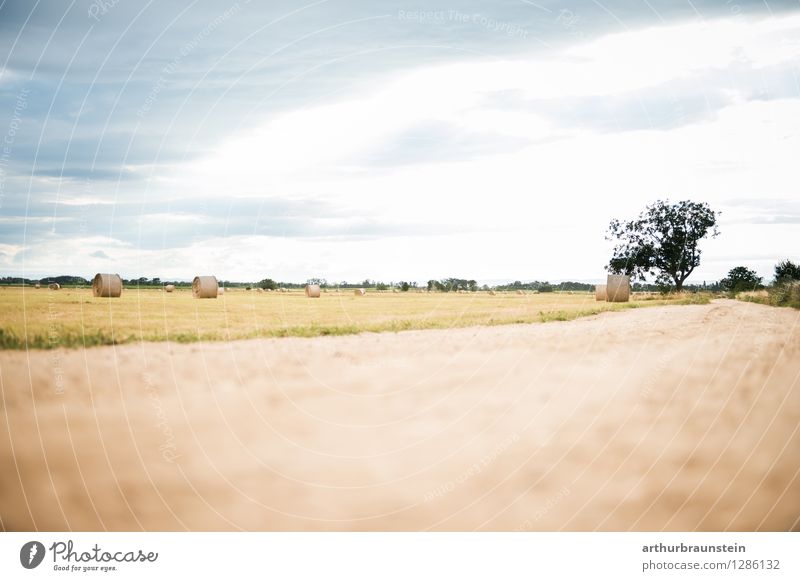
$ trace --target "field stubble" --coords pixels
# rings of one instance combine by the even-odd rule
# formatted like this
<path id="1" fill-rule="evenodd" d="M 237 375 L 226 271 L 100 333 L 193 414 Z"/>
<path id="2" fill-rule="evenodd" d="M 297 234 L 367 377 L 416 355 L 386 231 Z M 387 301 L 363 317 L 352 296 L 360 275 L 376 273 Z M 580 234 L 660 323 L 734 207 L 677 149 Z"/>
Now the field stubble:
<path id="1" fill-rule="evenodd" d="M 168 294 L 157 289 L 125 290 L 121 298 L 114 299 L 93 297 L 90 289 L 37 290 L 30 288 L 0 288 L 0 312 L 2 316 L 0 347 L 9 349 L 73 347 L 119 344 L 141 341 L 165 341 L 186 342 L 293 336 L 304 337 L 392 331 L 451 328 L 570 320 L 603 312 L 648 306 L 709 302 L 709 295 L 698 295 L 658 298 L 651 296 L 634 297 L 630 303 L 597 303 L 590 293 L 498 294 L 494 296 L 484 292 L 462 294 L 450 293 L 368 293 L 363 297 L 355 297 L 349 292 L 326 292 L 318 299 L 309 299 L 300 291 L 285 293 L 261 293 L 233 290 L 215 300 L 193 300 L 190 290 L 180 289 Z"/>

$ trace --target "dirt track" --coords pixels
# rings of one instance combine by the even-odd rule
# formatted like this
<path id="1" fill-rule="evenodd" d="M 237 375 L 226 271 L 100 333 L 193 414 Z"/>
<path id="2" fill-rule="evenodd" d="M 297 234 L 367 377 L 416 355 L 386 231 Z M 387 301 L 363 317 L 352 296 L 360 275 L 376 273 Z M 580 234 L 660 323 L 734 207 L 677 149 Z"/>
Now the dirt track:
<path id="1" fill-rule="evenodd" d="M 800 524 L 800 311 L 719 300 L 711 305 L 647 308 L 561 323 L 309 339 L 282 339 L 194 345 L 148 344 L 46 352 L 0 352 L 3 409 L 0 418 L 0 515 L 6 530 L 217 530 L 238 529 L 259 530 L 629 530 L 788 530 Z"/>

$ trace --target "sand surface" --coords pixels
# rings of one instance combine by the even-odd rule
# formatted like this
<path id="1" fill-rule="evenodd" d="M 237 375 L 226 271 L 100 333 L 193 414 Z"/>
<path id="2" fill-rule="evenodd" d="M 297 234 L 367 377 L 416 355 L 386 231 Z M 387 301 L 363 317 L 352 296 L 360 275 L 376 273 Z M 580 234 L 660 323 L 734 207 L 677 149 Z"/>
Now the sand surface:
<path id="1" fill-rule="evenodd" d="M 0 523 L 5 530 L 629 530 L 797 530 L 800 505 L 800 311 L 718 300 L 711 305 L 646 308 L 560 323 L 306 339 L 276 339 L 182 345 L 157 343 L 73 350 L 0 352 L 2 407 L 0 417 Z"/>

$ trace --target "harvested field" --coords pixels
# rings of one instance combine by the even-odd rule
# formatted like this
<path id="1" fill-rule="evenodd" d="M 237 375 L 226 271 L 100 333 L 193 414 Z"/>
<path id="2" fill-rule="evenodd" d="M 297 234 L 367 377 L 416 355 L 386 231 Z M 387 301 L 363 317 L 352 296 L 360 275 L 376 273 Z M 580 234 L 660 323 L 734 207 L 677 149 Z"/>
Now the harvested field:
<path id="1" fill-rule="evenodd" d="M 281 293 L 261 293 L 230 289 L 223 300 L 192 300 L 191 289 L 179 288 L 168 294 L 158 289 L 126 289 L 120 298 L 111 301 L 94 298 L 90 289 L 63 289 L 58 293 L 45 293 L 29 288 L 0 288 L 0 346 L 7 348 L 46 348 L 128 343 L 142 340 L 188 342 L 267 337 L 339 335 L 368 331 L 375 332 L 566 320 L 609 310 L 655 305 L 707 301 L 709 297 L 699 295 L 656 301 L 635 301 L 623 304 L 598 304 L 590 293 L 572 295 L 552 293 L 518 295 L 478 293 L 384 293 L 368 292 L 362 298 L 346 293 L 324 295 L 318 300 L 308 301 L 303 290 Z"/>

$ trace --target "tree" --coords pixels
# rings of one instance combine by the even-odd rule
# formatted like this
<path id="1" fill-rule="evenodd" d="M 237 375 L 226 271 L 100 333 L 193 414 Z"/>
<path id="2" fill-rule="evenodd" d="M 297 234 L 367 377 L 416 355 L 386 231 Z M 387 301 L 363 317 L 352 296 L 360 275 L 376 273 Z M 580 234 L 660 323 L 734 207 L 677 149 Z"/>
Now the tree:
<path id="1" fill-rule="evenodd" d="M 256 286 L 265 290 L 274 290 L 278 288 L 278 284 L 274 280 L 270 278 L 266 278 L 258 282 Z"/>
<path id="2" fill-rule="evenodd" d="M 792 263 L 790 260 L 784 260 L 776 265 L 774 270 L 775 276 L 775 283 L 780 284 L 800 280 L 800 265 Z"/>
<path id="3" fill-rule="evenodd" d="M 606 239 L 618 241 L 606 270 L 615 274 L 627 274 L 634 280 L 644 280 L 647 275 L 656 276 L 656 281 L 662 284 L 673 282 L 677 291 L 681 291 L 684 282 L 700 263 L 701 251 L 698 247 L 698 242 L 707 236 L 716 237 L 719 233 L 717 227 L 718 213 L 712 210 L 707 204 L 682 201 L 675 204 L 660 200 L 646 207 L 636 220 L 629 221 L 611 220 Z"/>
<path id="4" fill-rule="evenodd" d="M 402 292 L 406 292 L 409 290 L 410 286 L 408 282 L 402 281 L 404 282 L 399 283 L 400 287 L 400 289 Z"/>
<path id="5" fill-rule="evenodd" d="M 758 276 L 755 271 L 742 266 L 737 266 L 729 271 L 728 276 L 720 281 L 721 287 L 728 292 L 735 293 L 755 290 L 761 286 L 762 278 Z"/>

